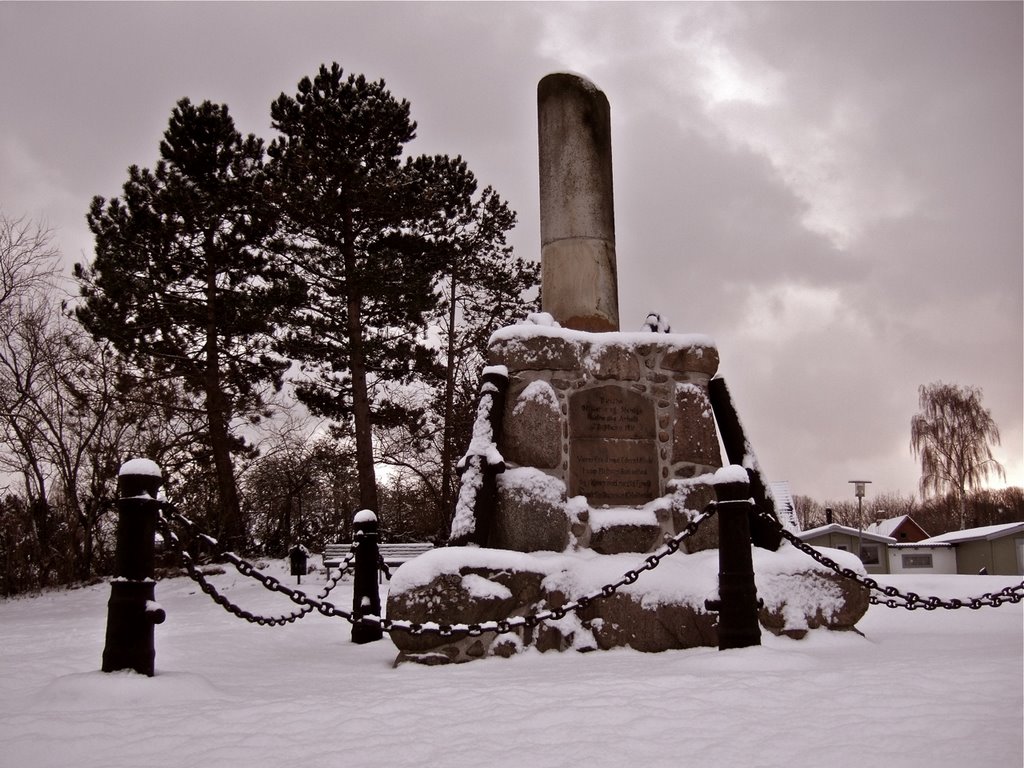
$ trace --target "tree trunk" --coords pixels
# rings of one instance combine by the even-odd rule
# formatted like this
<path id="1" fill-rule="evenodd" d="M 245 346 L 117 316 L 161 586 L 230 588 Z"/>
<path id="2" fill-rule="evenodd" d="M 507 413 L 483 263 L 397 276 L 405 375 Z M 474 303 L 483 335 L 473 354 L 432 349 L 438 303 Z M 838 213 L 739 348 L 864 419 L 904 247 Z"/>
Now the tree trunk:
<path id="1" fill-rule="evenodd" d="M 204 372 L 205 406 L 209 430 L 210 445 L 215 469 L 220 507 L 220 520 L 217 538 L 226 549 L 243 549 L 245 542 L 245 534 L 231 455 L 231 443 L 229 430 L 230 418 L 228 405 L 221 385 L 220 368 L 220 351 L 216 310 L 216 273 L 213 258 L 208 258 L 207 285 L 206 368 Z"/>
<path id="2" fill-rule="evenodd" d="M 74 514 L 81 531 L 82 540 L 81 545 L 82 549 L 79 561 L 76 565 L 76 574 L 79 579 L 86 579 L 91 576 L 93 561 L 93 555 L 94 516 L 90 510 L 83 510 L 80 501 L 69 494 L 71 504 L 74 508 Z"/>
<path id="3" fill-rule="evenodd" d="M 49 586 L 52 563 L 51 546 L 53 519 L 53 511 L 48 500 L 45 475 L 40 462 L 32 453 L 26 452 L 27 467 L 22 470 L 24 478 L 26 507 L 31 523 L 39 572 L 39 583 L 43 586 Z M 26 440 L 22 437 L 20 441 L 23 447 L 27 446 Z M 32 486 L 34 481 L 37 490 L 33 492 Z"/>
<path id="4" fill-rule="evenodd" d="M 378 498 L 373 456 L 372 425 L 367 379 L 367 373 L 362 333 L 361 310 L 362 296 L 359 288 L 361 277 L 357 272 L 351 211 L 346 209 L 343 215 L 344 237 L 343 255 L 346 273 L 348 334 L 350 349 L 349 361 L 352 386 L 353 412 L 356 442 L 356 458 L 360 503 L 362 508 L 378 513 Z"/>
<path id="5" fill-rule="evenodd" d="M 442 521 L 449 529 L 454 512 L 454 466 L 456 459 L 456 447 L 454 443 L 454 403 L 456 347 L 456 291 L 458 287 L 456 268 L 453 266 L 451 278 L 447 349 L 446 373 L 444 397 L 444 419 L 441 464 L 442 481 L 441 487 Z"/>
<path id="6" fill-rule="evenodd" d="M 213 384 L 207 391 L 206 406 L 211 445 L 220 503 L 220 524 L 217 538 L 226 549 L 242 549 L 246 540 L 241 518 L 240 503 L 234 474 L 227 414 L 223 393 Z M 210 377 L 216 379 L 215 375 Z"/>

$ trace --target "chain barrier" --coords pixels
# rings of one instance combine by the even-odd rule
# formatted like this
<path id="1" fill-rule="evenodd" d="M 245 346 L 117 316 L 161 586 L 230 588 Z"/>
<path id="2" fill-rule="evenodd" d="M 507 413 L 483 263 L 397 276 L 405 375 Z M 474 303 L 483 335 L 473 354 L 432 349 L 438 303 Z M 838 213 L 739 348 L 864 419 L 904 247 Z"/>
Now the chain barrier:
<path id="1" fill-rule="evenodd" d="M 885 599 L 870 593 L 869 600 L 871 604 L 883 605 L 890 608 L 904 608 L 908 610 L 915 610 L 919 608 L 930 611 L 940 608 L 951 610 L 966 607 L 977 610 L 983 607 L 997 607 L 1005 603 L 1015 604 L 1024 601 L 1024 581 L 1017 585 L 1005 587 L 1001 590 L 970 598 L 945 600 L 936 596 L 923 597 L 914 592 L 902 592 L 895 587 L 884 585 L 869 577 L 858 573 L 852 569 L 843 567 L 786 529 L 774 518 L 769 515 L 761 515 L 779 527 L 783 537 L 798 549 L 811 557 L 819 563 L 840 575 L 868 587 L 873 592 L 881 592 Z"/>
<path id="2" fill-rule="evenodd" d="M 643 565 L 625 572 L 620 579 L 592 591 L 558 608 L 545 609 L 531 615 L 469 624 L 428 622 L 419 623 L 406 620 L 393 620 L 369 614 L 359 614 L 343 610 L 324 599 L 341 578 L 341 573 L 317 599 L 287 586 L 274 577 L 261 573 L 255 566 L 231 552 L 224 552 L 223 556 L 231 562 L 241 574 L 259 580 L 267 590 L 284 594 L 302 608 L 292 614 L 282 617 L 261 617 L 239 608 L 217 591 L 201 573 L 180 543 L 164 517 L 160 517 L 161 530 L 182 556 L 189 574 L 214 601 L 236 616 L 260 625 L 282 625 L 303 617 L 314 610 L 329 618 L 339 617 L 353 624 L 362 623 L 380 627 L 384 632 L 407 631 L 413 635 L 436 634 L 445 638 L 459 633 L 477 637 L 485 632 L 508 633 L 524 628 L 532 628 L 545 621 L 562 619 L 570 613 L 581 610 L 595 600 L 615 594 L 623 586 L 635 583 L 643 573 L 655 569 L 665 557 L 678 551 L 685 540 L 694 535 L 705 521 L 714 515 L 719 505 L 744 502 L 712 502 L 679 533 L 668 539 L 659 549 L 645 557 Z M 180 513 L 165 505 L 173 518 L 213 547 L 219 547 L 217 540 L 199 531 L 193 522 Z M 353 551 L 344 560 L 342 575 L 355 555 L 355 541 Z"/>
<path id="3" fill-rule="evenodd" d="M 219 605 L 230 613 L 249 622 L 262 626 L 282 626 L 303 618 L 314 610 L 314 606 L 303 592 L 288 587 L 276 578 L 262 573 L 252 564 L 239 557 L 235 553 L 226 551 L 221 554 L 237 569 L 241 575 L 259 580 L 269 591 L 284 594 L 301 607 L 289 614 L 269 617 L 255 614 L 235 604 L 215 587 L 200 570 L 189 552 L 185 548 L 171 527 L 163 511 L 157 521 L 160 531 L 175 553 L 181 557 L 189 576 Z M 330 578 L 315 600 L 323 601 L 349 571 L 355 556 L 355 541 L 351 550 L 345 557 L 340 565 L 338 574 Z M 213 547 L 219 548 L 219 542 L 214 538 L 199 531 L 195 523 L 166 504 L 165 509 L 175 521 L 183 525 L 194 535 Z"/>
<path id="4" fill-rule="evenodd" d="M 353 624 L 364 622 L 388 632 L 396 630 L 407 631 L 414 635 L 431 634 L 448 637 L 458 633 L 476 637 L 488 631 L 501 634 L 534 627 L 545 621 L 557 621 L 586 607 L 595 600 L 613 595 L 623 586 L 635 583 L 643 573 L 655 569 L 665 557 L 678 551 L 685 540 L 695 534 L 700 526 L 723 504 L 745 502 L 712 502 L 678 534 L 670 538 L 656 551 L 646 556 L 642 565 L 626 571 L 620 579 L 605 585 L 559 607 L 541 610 L 535 614 L 469 624 L 393 620 L 369 614 L 360 614 L 343 610 L 325 599 L 349 571 L 353 563 L 358 536 L 341 564 L 338 574 L 331 578 L 316 598 L 289 587 L 273 576 L 261 573 L 257 567 L 232 552 L 226 551 L 221 554 L 244 576 L 256 579 L 269 591 L 283 594 L 300 608 L 290 614 L 274 617 L 258 616 L 234 604 L 206 579 L 169 525 L 167 518 L 162 514 L 158 523 L 165 538 L 181 557 L 189 574 L 212 599 L 230 613 L 257 625 L 280 626 L 303 618 L 314 610 L 327 617 L 340 617 Z M 925 610 L 993 607 L 1024 602 L 1024 582 L 975 597 L 947 600 L 933 596 L 924 597 L 912 591 L 905 592 L 840 565 L 786 529 L 771 515 L 761 515 L 779 528 L 782 536 L 799 550 L 838 575 L 856 582 L 870 589 L 869 603 L 888 607 Z M 172 518 L 214 548 L 220 547 L 217 540 L 199 530 L 193 522 L 169 505 L 164 506 Z"/>

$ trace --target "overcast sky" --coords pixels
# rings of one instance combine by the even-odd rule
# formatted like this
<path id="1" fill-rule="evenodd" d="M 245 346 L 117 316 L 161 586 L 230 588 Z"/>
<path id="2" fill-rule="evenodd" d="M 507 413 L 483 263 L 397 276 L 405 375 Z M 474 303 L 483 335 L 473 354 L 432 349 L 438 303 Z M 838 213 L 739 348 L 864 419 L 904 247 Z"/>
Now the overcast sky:
<path id="1" fill-rule="evenodd" d="M 269 103 L 326 62 L 386 82 L 394 95 L 410 100 L 419 131 L 408 152 L 462 154 L 483 185 L 493 185 L 520 215 L 513 242 L 520 256 L 540 258 L 535 84 L 548 72 L 584 73 L 606 93 L 611 103 L 620 302 L 623 330 L 637 330 L 649 310 L 668 316 L 674 331 L 706 333 L 717 341 L 726 378 L 768 480 L 790 480 L 794 493 L 852 500 L 851 478 L 873 480 L 868 492 L 916 492 L 919 470 L 909 452 L 909 428 L 921 384 L 939 380 L 980 387 L 1004 438 L 996 451 L 1011 484 L 1024 485 L 1022 410 L 1024 375 L 1022 120 L 1022 3 L 549 3 L 81 4 L 0 2 L 0 212 L 47 222 L 68 264 L 92 258 L 85 213 L 92 195 L 117 196 L 131 163 L 152 167 L 173 105 L 182 96 L 228 104 L 239 128 L 270 140 Z"/>

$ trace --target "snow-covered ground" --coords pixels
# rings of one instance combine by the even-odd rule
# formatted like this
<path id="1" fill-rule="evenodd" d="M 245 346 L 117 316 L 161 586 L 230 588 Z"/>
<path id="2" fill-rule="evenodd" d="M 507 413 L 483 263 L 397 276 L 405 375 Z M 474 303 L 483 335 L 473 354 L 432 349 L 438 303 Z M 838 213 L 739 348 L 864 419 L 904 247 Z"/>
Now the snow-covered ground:
<path id="1" fill-rule="evenodd" d="M 1019 768 L 1024 762 L 1024 612 L 1021 604 L 976 610 L 906 611 L 873 606 L 858 626 L 865 636 L 817 631 L 800 641 L 764 635 L 763 646 L 723 652 L 703 649 L 649 655 L 627 650 L 581 654 L 536 653 L 447 667 L 391 666 L 396 652 L 390 641 L 354 646 L 348 623 L 315 614 L 279 629 L 253 626 L 229 615 L 183 577 L 157 583 L 157 600 L 167 609 L 167 622 L 156 628 L 156 677 L 100 673 L 108 584 L 0 602 L 0 765 L 13 767 L 154 768 L 161 766 L 510 766 L 535 768 L 577 766 L 842 766 Z M 885 583 L 943 597 L 965 597 L 1014 584 L 1014 577 L 892 576 Z M 295 606 L 232 571 L 213 579 L 236 601 L 255 611 L 287 613 Z M 350 607 L 349 583 L 331 595 L 336 605 Z M 318 592 L 323 575 L 303 578 L 303 590 Z M 273 562 L 267 572 L 283 575 L 283 564 Z"/>

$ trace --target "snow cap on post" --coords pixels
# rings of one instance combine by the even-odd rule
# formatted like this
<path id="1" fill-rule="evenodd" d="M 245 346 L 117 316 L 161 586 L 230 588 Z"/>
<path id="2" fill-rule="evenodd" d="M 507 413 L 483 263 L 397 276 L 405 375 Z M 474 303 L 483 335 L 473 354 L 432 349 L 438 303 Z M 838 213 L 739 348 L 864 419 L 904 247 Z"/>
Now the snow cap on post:
<path id="1" fill-rule="evenodd" d="M 365 509 L 357 512 L 353 519 L 353 524 L 370 523 L 377 523 L 377 516 L 370 510 Z"/>
<path id="2" fill-rule="evenodd" d="M 736 483 L 741 484 L 747 484 L 750 480 L 746 469 L 739 465 L 732 464 L 717 469 L 713 475 L 711 481 L 711 485 L 730 484 Z"/>
<path id="3" fill-rule="evenodd" d="M 156 499 L 163 481 L 162 470 L 156 463 L 148 459 L 136 458 L 125 462 L 121 467 L 118 474 L 119 492 L 121 498 L 147 497 Z"/>

